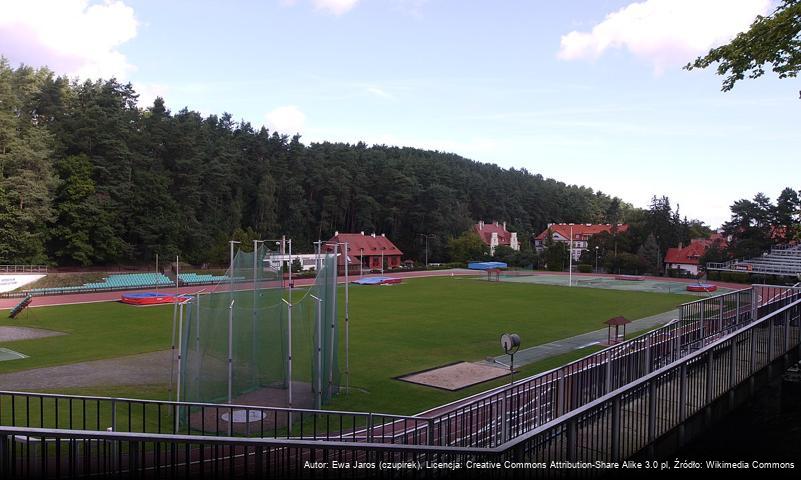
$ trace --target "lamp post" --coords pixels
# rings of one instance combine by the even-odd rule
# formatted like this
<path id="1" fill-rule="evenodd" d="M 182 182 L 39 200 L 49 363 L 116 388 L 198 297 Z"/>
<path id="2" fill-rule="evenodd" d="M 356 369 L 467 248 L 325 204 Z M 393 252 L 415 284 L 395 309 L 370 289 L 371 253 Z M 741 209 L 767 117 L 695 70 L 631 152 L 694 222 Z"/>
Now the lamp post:
<path id="1" fill-rule="evenodd" d="M 426 271 L 428 268 L 428 238 L 432 238 L 436 235 L 432 234 L 421 234 L 423 233 L 417 235 L 425 238 L 425 261 Z"/>
<path id="2" fill-rule="evenodd" d="M 384 250 L 387 248 L 385 247 L 381 247 L 381 273 L 382 277 L 384 273 Z"/>
<path id="3" fill-rule="evenodd" d="M 595 259 L 595 273 L 598 273 L 598 258 L 599 246 L 596 245 L 595 248 L 595 254 L 596 252 Z"/>
<path id="4" fill-rule="evenodd" d="M 363 261 L 364 253 L 364 247 L 360 248 L 360 277 L 363 277 L 363 269 L 364 259 Z"/>

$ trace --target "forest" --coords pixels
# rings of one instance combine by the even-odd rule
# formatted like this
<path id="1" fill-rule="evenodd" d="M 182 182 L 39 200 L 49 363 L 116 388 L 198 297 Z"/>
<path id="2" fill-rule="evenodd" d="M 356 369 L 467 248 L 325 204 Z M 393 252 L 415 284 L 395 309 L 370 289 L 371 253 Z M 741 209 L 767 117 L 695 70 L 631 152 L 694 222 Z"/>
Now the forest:
<path id="1" fill-rule="evenodd" d="M 314 241 L 329 239 L 336 231 L 386 234 L 410 259 L 423 260 L 428 237 L 428 258 L 433 262 L 459 261 L 480 255 L 463 236 L 476 221 L 505 221 L 521 240 L 523 251 L 516 255 L 501 248 L 499 255 L 520 266 L 540 266 L 549 262 L 532 253 L 530 239 L 551 223 L 629 223 L 631 227 L 625 235 L 596 239 L 607 271 L 660 271 L 665 249 L 712 232 L 699 221 L 682 218 L 667 196 L 654 197 L 649 208 L 639 209 L 610 194 L 548 178 L 529 171 L 476 162 L 451 153 L 385 145 L 311 143 L 233 119 L 230 114 L 204 116 L 187 108 L 172 113 L 160 97 L 150 105 L 140 105 L 134 86 L 113 79 L 80 81 L 58 76 L 46 68 L 15 67 L 0 56 L 0 264 L 44 264 L 62 266 L 149 265 L 156 254 L 169 259 L 179 254 L 186 263 L 225 263 L 229 239 L 292 238 L 296 252 L 312 252 Z M 735 202 L 727 232 L 746 241 L 733 242 L 731 252 L 712 252 L 719 257 L 758 253 L 775 241 L 770 225 L 784 225 L 785 242 L 798 234 L 800 204 L 795 190 L 787 188 L 774 206 L 765 195 Z M 549 263 L 562 264 L 563 253 Z"/>
<path id="2" fill-rule="evenodd" d="M 113 80 L 78 81 L 56 76 L 46 68 L 12 67 L 4 58 L 0 62 L 0 264 L 41 263 L 60 265 L 97 265 L 117 263 L 149 263 L 157 252 L 163 258 L 179 255 L 188 262 L 222 262 L 226 257 L 227 240 L 236 237 L 275 238 L 284 235 L 293 239 L 296 250 L 311 252 L 315 240 L 329 238 L 336 231 L 386 233 L 408 257 L 422 259 L 425 247 L 420 234 L 433 235 L 428 244 L 430 261 L 448 261 L 447 240 L 463 233 L 478 219 L 504 221 L 523 239 L 539 232 L 550 222 L 605 222 L 613 200 L 625 212 L 631 207 L 609 195 L 586 187 L 567 184 L 521 169 L 505 169 L 442 152 L 379 145 L 324 143 L 305 145 L 297 138 L 235 120 L 228 114 L 204 116 L 187 108 L 171 113 L 160 97 L 151 105 L 141 106 L 133 86 Z"/>

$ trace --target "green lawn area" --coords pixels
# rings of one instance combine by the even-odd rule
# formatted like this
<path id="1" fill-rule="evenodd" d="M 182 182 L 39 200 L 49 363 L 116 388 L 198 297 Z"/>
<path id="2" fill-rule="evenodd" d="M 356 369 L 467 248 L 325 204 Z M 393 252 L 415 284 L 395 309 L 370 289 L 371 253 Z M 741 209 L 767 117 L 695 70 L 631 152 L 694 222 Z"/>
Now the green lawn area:
<path id="1" fill-rule="evenodd" d="M 396 286 L 355 286 L 350 288 L 350 345 L 351 393 L 336 398 L 329 408 L 411 414 L 504 383 L 506 379 L 489 382 L 457 392 L 450 392 L 394 380 L 396 376 L 461 360 L 474 361 L 502 353 L 498 344 L 499 335 L 510 330 L 521 335 L 523 348 L 602 328 L 604 320 L 617 315 L 635 319 L 663 312 L 695 298 L 689 296 L 586 288 L 510 283 L 493 283 L 466 278 L 439 277 L 408 280 Z M 62 331 L 70 335 L 32 340 L 0 343 L 4 347 L 27 354 L 29 358 L 0 363 L 0 373 L 147 352 L 169 348 L 172 324 L 172 306 L 139 308 L 110 302 L 68 306 L 33 308 L 14 321 L 1 316 L 0 325 L 18 325 Z M 144 389 L 137 387 L 115 387 L 107 389 L 108 395 L 165 398 L 167 387 L 151 386 Z M 590 347 L 522 368 L 522 375 L 534 373 L 591 353 Z M 344 327 L 341 322 L 339 365 L 344 374 Z M 67 393 L 103 394 L 104 388 L 72 389 Z M 344 289 L 340 288 L 340 316 L 344 318 Z"/>

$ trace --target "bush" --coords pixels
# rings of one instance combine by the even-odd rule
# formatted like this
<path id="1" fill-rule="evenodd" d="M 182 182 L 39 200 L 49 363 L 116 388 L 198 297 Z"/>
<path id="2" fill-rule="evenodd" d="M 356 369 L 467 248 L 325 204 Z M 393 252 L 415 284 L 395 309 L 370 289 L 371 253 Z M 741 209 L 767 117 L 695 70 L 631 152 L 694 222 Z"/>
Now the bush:
<path id="1" fill-rule="evenodd" d="M 750 283 L 750 274 L 745 272 L 735 272 L 722 271 L 720 274 L 720 280 L 725 282 L 742 283 Z"/>
<path id="2" fill-rule="evenodd" d="M 720 271 L 714 270 L 710 270 L 706 272 L 707 276 L 707 280 L 720 280 Z"/>
<path id="3" fill-rule="evenodd" d="M 592 265 L 586 264 L 579 264 L 578 267 L 578 271 L 581 273 L 592 273 L 593 269 Z"/>

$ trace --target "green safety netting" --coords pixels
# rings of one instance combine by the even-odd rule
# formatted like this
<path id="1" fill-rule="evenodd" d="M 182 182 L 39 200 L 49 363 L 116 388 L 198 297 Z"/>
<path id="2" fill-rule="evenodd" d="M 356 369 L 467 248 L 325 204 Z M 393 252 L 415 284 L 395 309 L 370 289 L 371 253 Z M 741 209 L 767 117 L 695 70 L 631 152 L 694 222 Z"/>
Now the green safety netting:
<path id="1" fill-rule="evenodd" d="M 226 403 L 303 408 L 321 408 L 339 389 L 336 287 L 337 265 L 335 255 L 321 254 L 316 268 L 317 276 L 312 285 L 290 288 L 280 265 L 289 265 L 289 256 L 263 246 L 252 252 L 238 251 L 223 280 L 208 291 L 196 295 L 179 307 L 180 325 L 180 359 L 176 395 L 181 401 L 211 403 Z"/>

